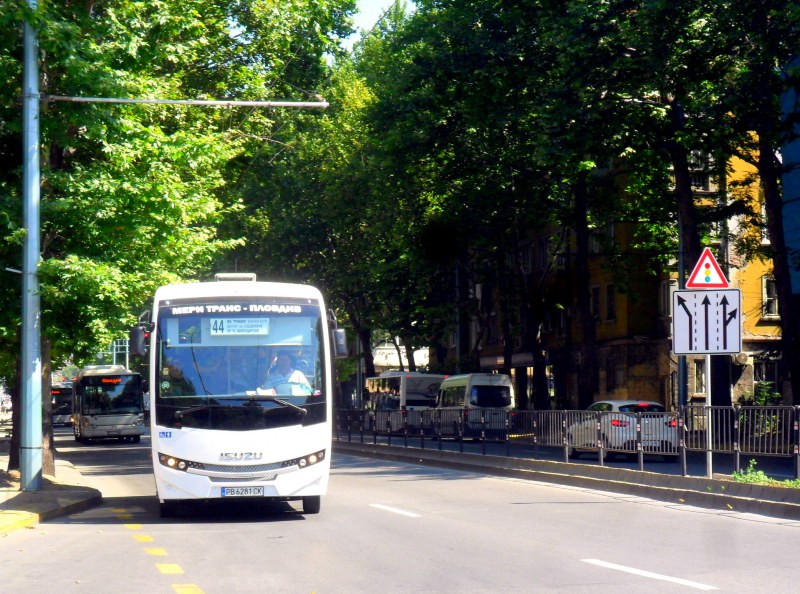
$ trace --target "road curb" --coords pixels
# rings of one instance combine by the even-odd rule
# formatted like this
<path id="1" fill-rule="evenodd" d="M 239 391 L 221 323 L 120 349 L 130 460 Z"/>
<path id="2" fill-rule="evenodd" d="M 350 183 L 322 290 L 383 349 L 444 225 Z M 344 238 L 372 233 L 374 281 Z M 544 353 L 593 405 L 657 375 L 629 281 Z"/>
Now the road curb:
<path id="1" fill-rule="evenodd" d="M 679 476 L 625 469 L 578 464 L 475 454 L 406 448 L 393 446 L 336 441 L 333 446 L 334 452 L 489 474 L 645 497 L 664 502 L 725 511 L 750 513 L 792 520 L 800 520 L 800 490 L 738 483 L 726 480 Z"/>
<path id="2" fill-rule="evenodd" d="M 23 528 L 27 528 L 55 518 L 83 511 L 102 504 L 103 499 L 100 491 L 87 485 L 81 474 L 67 461 L 56 460 L 56 476 L 43 475 L 41 487 L 38 491 L 20 490 L 18 475 L 10 474 L 3 475 L 6 485 L 0 494 L 0 534 L 4 534 Z"/>

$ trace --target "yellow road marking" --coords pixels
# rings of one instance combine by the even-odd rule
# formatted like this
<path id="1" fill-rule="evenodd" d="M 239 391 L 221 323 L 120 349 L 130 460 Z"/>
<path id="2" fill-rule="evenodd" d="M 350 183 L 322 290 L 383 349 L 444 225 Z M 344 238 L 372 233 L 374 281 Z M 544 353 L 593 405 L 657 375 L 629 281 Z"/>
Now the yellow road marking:
<path id="1" fill-rule="evenodd" d="M 130 530 L 141 530 L 142 528 L 142 524 L 138 524 L 132 523 L 130 524 L 124 524 L 125 528 L 129 529 Z"/>
<path id="2" fill-rule="evenodd" d="M 136 535 L 132 535 L 132 538 L 139 542 L 153 542 L 153 537 L 148 535 L 134 534 Z"/>
<path id="3" fill-rule="evenodd" d="M 125 508 L 113 508 L 110 510 L 114 513 L 123 513 L 127 512 L 127 509 Z"/>
<path id="4" fill-rule="evenodd" d="M 155 556 L 166 556 L 167 554 L 166 550 L 162 548 L 158 547 L 156 548 L 146 548 L 144 549 L 147 554 Z"/>
<path id="5" fill-rule="evenodd" d="M 184 572 L 182 568 L 177 564 L 163 564 L 157 563 L 156 566 L 162 574 L 183 574 Z"/>

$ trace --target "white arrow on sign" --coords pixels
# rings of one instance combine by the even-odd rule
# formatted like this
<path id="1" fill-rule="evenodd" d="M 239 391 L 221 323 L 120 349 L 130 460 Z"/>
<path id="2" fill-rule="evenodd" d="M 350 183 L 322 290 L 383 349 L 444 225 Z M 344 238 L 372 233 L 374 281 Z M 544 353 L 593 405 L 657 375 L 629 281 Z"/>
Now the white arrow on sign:
<path id="1" fill-rule="evenodd" d="M 674 354 L 718 354 L 729 353 L 733 354 L 741 352 L 741 292 L 737 289 L 720 290 L 681 290 L 673 292 L 672 315 L 672 350 Z"/>

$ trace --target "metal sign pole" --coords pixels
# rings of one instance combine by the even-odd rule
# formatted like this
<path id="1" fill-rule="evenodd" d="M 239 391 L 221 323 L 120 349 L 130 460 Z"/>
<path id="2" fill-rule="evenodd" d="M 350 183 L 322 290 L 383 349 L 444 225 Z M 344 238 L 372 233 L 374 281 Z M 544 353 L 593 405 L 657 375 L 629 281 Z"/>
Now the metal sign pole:
<path id="1" fill-rule="evenodd" d="M 706 476 L 710 479 L 713 475 L 713 455 L 712 457 L 713 434 L 711 402 L 711 358 L 710 354 L 705 354 L 705 371 L 706 393 L 705 400 L 706 422 Z"/>

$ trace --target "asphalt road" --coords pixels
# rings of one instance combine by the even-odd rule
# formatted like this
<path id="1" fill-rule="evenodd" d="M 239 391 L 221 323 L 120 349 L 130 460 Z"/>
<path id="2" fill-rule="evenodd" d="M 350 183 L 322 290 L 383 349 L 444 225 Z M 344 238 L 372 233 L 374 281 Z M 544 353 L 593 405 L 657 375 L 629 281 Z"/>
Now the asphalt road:
<path id="1" fill-rule="evenodd" d="M 0 592 L 161 593 L 185 594 L 246 592 L 333 593 L 370 592 L 681 592 L 716 589 L 731 592 L 794 592 L 800 577 L 795 550 L 800 534 L 800 522 L 674 506 L 640 498 L 436 468 L 340 455 L 334 457 L 330 489 L 319 516 L 302 516 L 295 504 L 192 505 L 184 516 L 166 521 L 159 518 L 149 466 L 149 443 L 81 445 L 65 434 L 56 441 L 60 457 L 68 458 L 105 495 L 103 506 L 8 535 L 0 541 Z"/>
<path id="2" fill-rule="evenodd" d="M 421 440 L 419 436 L 395 436 L 389 437 L 381 435 L 374 439 L 372 435 L 364 433 L 363 443 L 371 444 L 375 441 L 382 444 L 388 444 L 398 447 L 423 448 L 428 450 L 463 451 L 469 453 L 486 454 L 500 456 L 508 456 L 535 460 L 566 461 L 564 447 L 538 446 L 513 440 L 507 444 L 489 441 L 484 443 L 473 440 L 465 440 L 462 444 L 456 440 L 446 439 L 441 441 L 428 438 Z M 629 456 L 611 452 L 603 462 L 605 466 L 635 470 L 643 470 L 679 476 L 683 474 L 683 467 L 679 456 L 644 455 L 641 466 L 636 455 Z M 779 456 L 754 456 L 742 454 L 739 460 L 739 469 L 744 472 L 752 459 L 756 461 L 756 470 L 762 471 L 770 477 L 778 480 L 795 479 L 795 461 L 793 457 Z M 708 476 L 707 456 L 704 451 L 687 451 L 686 476 L 703 477 Z M 711 474 L 731 475 L 736 469 L 735 455 L 729 453 L 713 453 L 711 467 Z M 594 465 L 601 464 L 596 452 L 582 452 L 578 458 L 568 461 Z M 341 431 L 339 439 L 343 441 L 361 442 L 362 438 L 358 432 L 347 433 Z"/>

